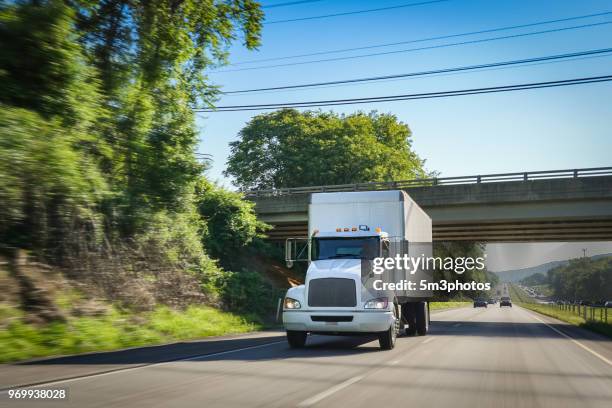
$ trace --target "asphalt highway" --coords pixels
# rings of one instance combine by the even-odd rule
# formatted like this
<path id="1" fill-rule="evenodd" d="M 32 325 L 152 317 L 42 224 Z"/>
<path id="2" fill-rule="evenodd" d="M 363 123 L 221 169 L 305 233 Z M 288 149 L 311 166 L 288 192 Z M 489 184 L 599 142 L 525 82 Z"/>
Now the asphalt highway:
<path id="1" fill-rule="evenodd" d="M 290 349 L 278 331 L 192 344 L 185 350 L 154 348 L 143 354 L 141 350 L 36 362 L 24 365 L 5 365 L 0 367 L 0 378 L 4 388 L 27 383 L 43 383 L 33 388 L 67 388 L 69 400 L 40 402 L 8 400 L 4 390 L 0 399 L 5 407 L 37 406 L 112 407 L 358 407 L 566 407 L 612 407 L 612 341 L 591 333 L 517 307 L 501 308 L 497 305 L 488 308 L 447 310 L 433 315 L 430 335 L 423 337 L 400 337 L 394 350 L 380 351 L 376 339 L 316 336 L 309 337 L 306 349 Z"/>

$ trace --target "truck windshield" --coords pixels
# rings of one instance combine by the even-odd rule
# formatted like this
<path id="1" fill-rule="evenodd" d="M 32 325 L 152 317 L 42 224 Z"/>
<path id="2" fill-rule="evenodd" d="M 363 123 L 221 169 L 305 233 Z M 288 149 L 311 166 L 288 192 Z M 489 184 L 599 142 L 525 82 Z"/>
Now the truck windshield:
<path id="1" fill-rule="evenodd" d="M 346 238 L 315 238 L 313 244 L 313 260 L 338 259 L 373 259 L 379 256 L 380 247 L 379 244 L 379 237 L 364 237 Z"/>

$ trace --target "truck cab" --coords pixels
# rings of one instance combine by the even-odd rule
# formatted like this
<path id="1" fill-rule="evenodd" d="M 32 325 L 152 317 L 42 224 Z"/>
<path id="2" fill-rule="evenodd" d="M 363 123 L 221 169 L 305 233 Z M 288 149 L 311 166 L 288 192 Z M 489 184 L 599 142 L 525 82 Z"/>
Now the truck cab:
<path id="1" fill-rule="evenodd" d="M 382 277 L 373 273 L 372 266 L 375 259 L 393 257 L 407 247 L 406 241 L 393 236 L 373 222 L 395 226 L 394 234 L 403 233 L 406 225 L 403 205 L 398 209 L 402 192 L 385 192 L 360 193 L 328 193 L 314 194 L 309 209 L 309 223 L 310 235 L 306 241 L 309 263 L 304 284 L 289 289 L 283 302 L 283 323 L 286 330 L 288 343 L 292 347 L 304 347 L 308 334 L 355 335 L 376 334 L 382 349 L 393 349 L 397 337 L 404 326 L 408 326 L 407 332 L 425 334 L 428 326 L 427 303 L 421 299 L 411 299 L 395 291 L 374 289 L 373 281 Z M 416 322 L 420 310 L 420 327 Z M 286 249 L 291 254 L 291 247 Z"/>

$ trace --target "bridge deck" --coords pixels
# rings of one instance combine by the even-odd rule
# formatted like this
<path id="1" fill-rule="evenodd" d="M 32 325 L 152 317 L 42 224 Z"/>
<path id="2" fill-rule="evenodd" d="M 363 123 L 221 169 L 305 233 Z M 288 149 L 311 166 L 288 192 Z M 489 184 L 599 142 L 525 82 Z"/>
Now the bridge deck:
<path id="1" fill-rule="evenodd" d="M 515 178 L 510 181 L 499 181 L 500 177 L 476 176 L 475 182 L 466 184 L 444 183 L 406 187 L 402 187 L 432 218 L 434 240 L 473 240 L 486 242 L 612 240 L 612 168 L 600 168 L 584 175 L 578 170 L 561 172 L 564 177 L 549 178 L 524 176 L 519 180 Z M 256 203 L 256 211 L 260 219 L 275 226 L 268 236 L 273 240 L 283 240 L 288 237 L 307 236 L 307 216 L 310 188 L 285 190 L 269 190 L 265 193 L 250 193 L 246 196 Z M 381 189 L 381 182 L 368 185 Z M 334 191 L 335 186 L 324 186 L 325 190 Z M 392 183 L 387 183 L 386 187 L 392 188 Z"/>

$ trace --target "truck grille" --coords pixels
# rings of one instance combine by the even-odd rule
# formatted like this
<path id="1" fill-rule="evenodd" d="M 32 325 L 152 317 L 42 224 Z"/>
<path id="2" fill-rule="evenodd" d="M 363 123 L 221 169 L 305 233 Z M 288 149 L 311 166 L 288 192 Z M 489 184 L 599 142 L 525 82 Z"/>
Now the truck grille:
<path id="1" fill-rule="evenodd" d="M 308 291 L 308 305 L 314 307 L 352 307 L 356 306 L 356 290 L 355 281 L 351 279 L 339 278 L 322 278 L 310 280 Z"/>

